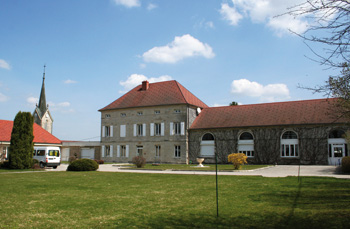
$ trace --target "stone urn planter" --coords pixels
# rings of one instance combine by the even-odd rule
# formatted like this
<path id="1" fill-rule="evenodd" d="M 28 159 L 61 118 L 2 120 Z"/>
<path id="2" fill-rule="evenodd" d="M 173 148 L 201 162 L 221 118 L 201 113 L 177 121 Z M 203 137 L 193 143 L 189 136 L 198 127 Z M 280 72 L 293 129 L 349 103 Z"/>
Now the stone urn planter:
<path id="1" fill-rule="evenodd" d="M 197 167 L 204 167 L 204 165 L 202 165 L 202 164 L 204 160 L 204 158 L 196 158 L 196 159 L 199 164 Z"/>

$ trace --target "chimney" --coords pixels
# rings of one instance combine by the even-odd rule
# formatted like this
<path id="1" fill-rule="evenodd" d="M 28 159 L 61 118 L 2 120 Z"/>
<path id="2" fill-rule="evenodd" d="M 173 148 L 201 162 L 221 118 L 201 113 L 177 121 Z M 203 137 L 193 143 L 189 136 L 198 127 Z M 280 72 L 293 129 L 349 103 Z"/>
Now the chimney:
<path id="1" fill-rule="evenodd" d="M 142 84 L 142 90 L 144 91 L 148 90 L 149 86 L 149 82 L 147 81 L 143 81 Z"/>

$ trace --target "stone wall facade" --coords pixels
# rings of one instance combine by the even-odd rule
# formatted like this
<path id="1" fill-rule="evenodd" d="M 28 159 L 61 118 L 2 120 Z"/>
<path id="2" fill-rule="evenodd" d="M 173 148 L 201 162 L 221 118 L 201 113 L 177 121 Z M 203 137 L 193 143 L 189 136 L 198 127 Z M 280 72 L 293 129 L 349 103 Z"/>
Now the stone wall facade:
<path id="1" fill-rule="evenodd" d="M 332 130 L 339 129 L 345 132 L 350 129 L 348 126 L 328 125 L 279 126 L 269 127 L 253 127 L 244 129 L 236 128 L 210 129 L 190 130 L 189 135 L 189 160 L 195 162 L 197 157 L 201 157 L 200 153 L 201 149 L 201 141 L 204 134 L 211 133 L 215 139 L 215 151 L 218 156 L 218 161 L 221 163 L 227 163 L 227 156 L 232 153 L 238 153 L 238 143 L 240 134 L 244 132 L 248 132 L 252 134 L 254 139 L 254 157 L 248 157 L 248 163 L 255 164 L 328 164 L 329 147 L 328 142 L 329 134 Z M 298 137 L 298 156 L 294 157 L 282 157 L 281 140 L 281 135 L 287 131 L 292 131 L 296 133 Z M 214 163 L 215 161 L 213 157 L 209 157 L 205 159 L 205 163 Z"/>
<path id="2" fill-rule="evenodd" d="M 148 163 L 186 163 L 188 160 L 188 130 L 197 115 L 196 107 L 192 107 L 189 105 L 173 105 L 169 106 L 158 106 L 134 108 L 107 110 L 101 111 L 101 133 L 102 159 L 107 162 L 131 162 L 133 157 L 137 156 L 141 152 Z"/>

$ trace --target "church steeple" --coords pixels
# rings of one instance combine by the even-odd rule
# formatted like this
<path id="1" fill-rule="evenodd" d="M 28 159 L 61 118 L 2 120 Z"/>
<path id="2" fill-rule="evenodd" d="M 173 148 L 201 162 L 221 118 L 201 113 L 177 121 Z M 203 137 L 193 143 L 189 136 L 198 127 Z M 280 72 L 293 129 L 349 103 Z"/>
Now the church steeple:
<path id="1" fill-rule="evenodd" d="M 46 112 L 47 108 L 46 100 L 45 87 L 45 71 L 46 65 L 44 65 L 44 69 L 43 76 L 42 86 L 40 95 L 38 108 L 39 108 L 42 114 L 44 114 Z"/>
<path id="2" fill-rule="evenodd" d="M 50 112 L 46 103 L 45 83 L 45 71 L 46 65 L 44 65 L 44 69 L 43 76 L 42 86 L 39 100 L 39 104 L 37 104 L 35 109 L 33 113 L 34 118 L 34 122 L 36 123 L 46 130 L 50 133 L 52 133 L 53 120 L 51 116 Z"/>

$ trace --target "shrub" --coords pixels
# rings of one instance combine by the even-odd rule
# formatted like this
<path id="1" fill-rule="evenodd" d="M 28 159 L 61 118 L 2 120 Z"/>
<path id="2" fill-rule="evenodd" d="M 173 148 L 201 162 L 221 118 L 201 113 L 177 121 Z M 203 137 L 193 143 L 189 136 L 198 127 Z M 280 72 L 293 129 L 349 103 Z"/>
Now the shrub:
<path id="1" fill-rule="evenodd" d="M 144 157 L 140 156 L 135 156 L 134 158 L 133 156 L 132 163 L 134 164 L 138 167 L 136 168 L 142 168 L 144 167 L 146 163 L 146 159 Z"/>
<path id="2" fill-rule="evenodd" d="M 95 159 L 95 161 L 99 164 L 104 164 L 104 160 L 99 160 Z"/>
<path id="3" fill-rule="evenodd" d="M 347 157 L 343 157 L 342 160 L 342 165 L 341 167 L 343 172 L 346 173 L 350 173 L 350 156 L 345 156 Z"/>
<path id="4" fill-rule="evenodd" d="M 9 167 L 9 161 L 8 160 L 6 161 L 0 162 L 0 168 L 3 169 L 8 169 Z"/>
<path id="5" fill-rule="evenodd" d="M 241 153 L 235 153 L 228 155 L 228 162 L 230 162 L 234 165 L 234 169 L 236 170 L 240 169 L 240 168 L 243 164 L 247 164 L 247 156 L 245 154 Z"/>
<path id="6" fill-rule="evenodd" d="M 67 171 L 96 171 L 99 167 L 98 163 L 96 161 L 89 159 L 79 159 L 74 161 L 68 166 Z"/>
<path id="7" fill-rule="evenodd" d="M 72 157 L 69 157 L 69 164 L 70 164 L 74 161 L 78 159 L 74 156 L 70 156 Z"/>

